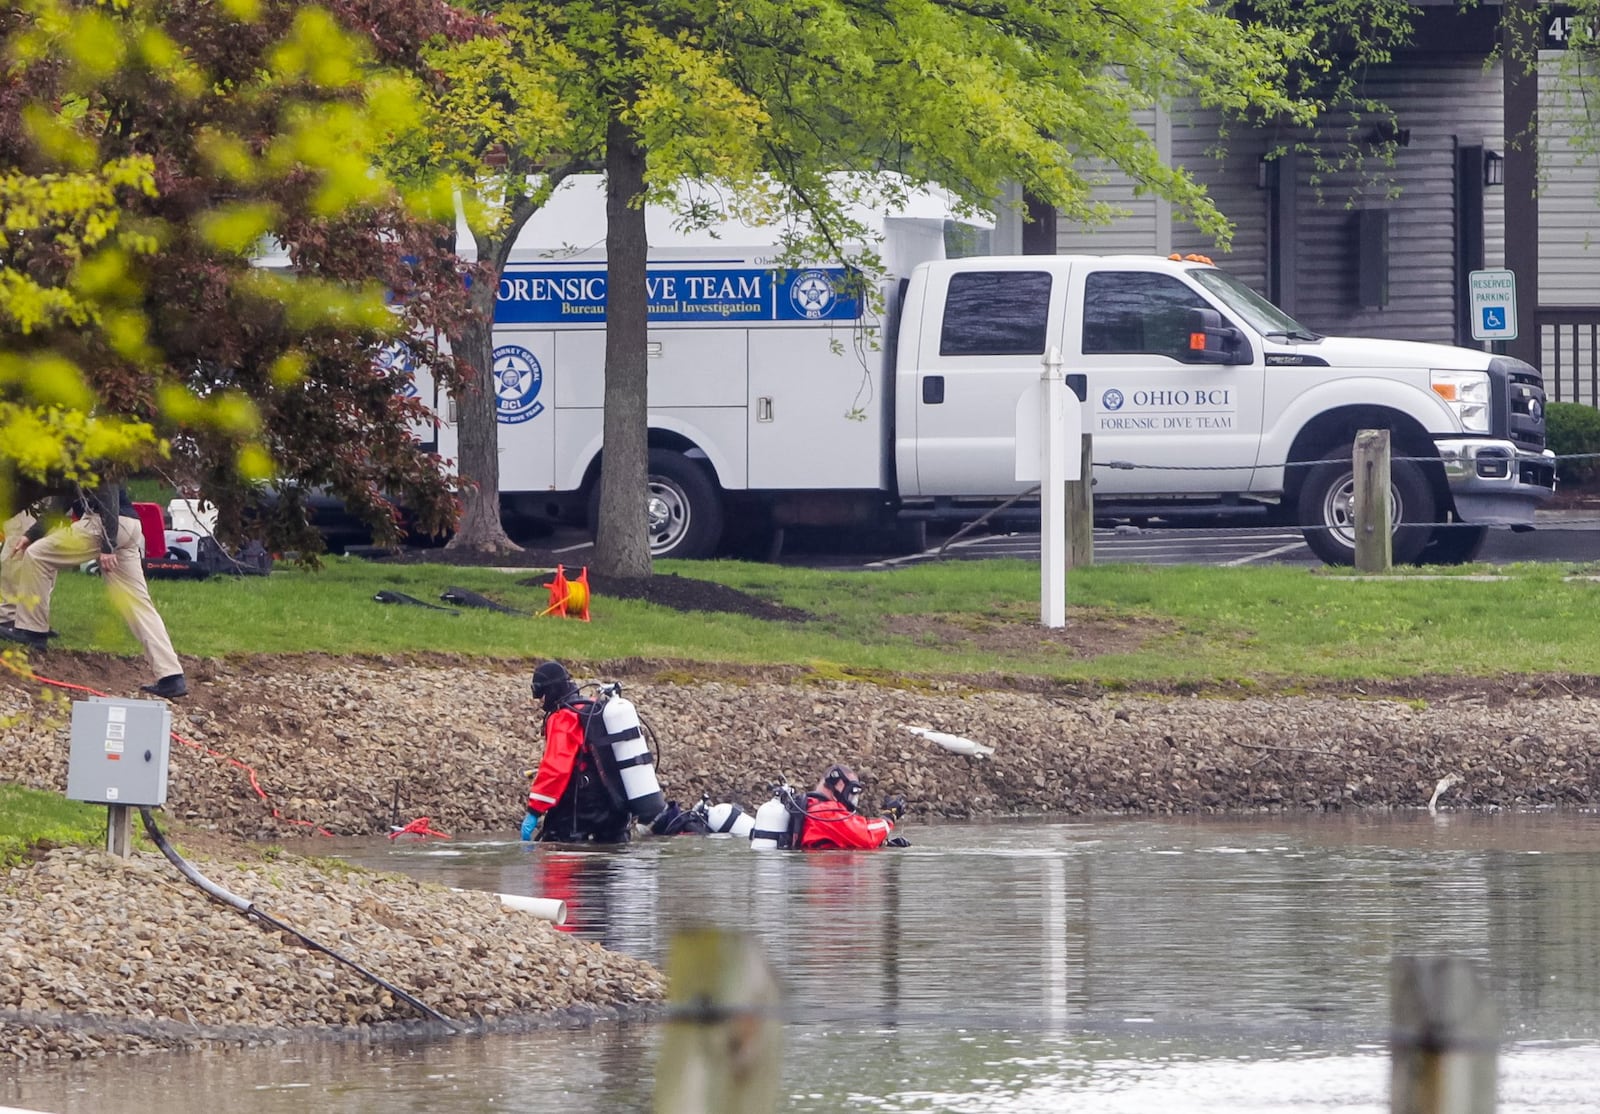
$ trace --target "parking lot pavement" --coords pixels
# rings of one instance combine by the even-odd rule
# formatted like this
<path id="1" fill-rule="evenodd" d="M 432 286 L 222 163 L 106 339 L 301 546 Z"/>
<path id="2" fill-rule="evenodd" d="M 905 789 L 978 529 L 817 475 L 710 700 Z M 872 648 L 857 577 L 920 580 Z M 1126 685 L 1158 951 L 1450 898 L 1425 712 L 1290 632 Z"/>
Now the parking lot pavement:
<path id="1" fill-rule="evenodd" d="M 1096 563 L 1199 564 L 1226 566 L 1282 564 L 1312 567 L 1320 565 L 1297 530 L 1281 527 L 1216 524 L 1181 527 L 1122 526 L 1093 531 Z M 858 531 L 792 530 L 777 562 L 804 567 L 889 569 L 934 560 L 968 560 L 1009 558 L 1037 562 L 1041 553 L 1037 532 L 974 535 L 951 541 L 950 526 L 939 532 L 931 526 L 928 549 L 905 556 L 870 547 L 874 539 L 864 539 Z M 1517 533 L 1504 529 L 1491 530 L 1479 560 L 1492 564 L 1547 561 L 1575 562 L 1600 561 L 1600 515 L 1540 511 L 1536 531 Z M 562 525 L 525 540 L 572 566 L 582 565 L 593 557 L 592 543 L 586 530 Z"/>
<path id="2" fill-rule="evenodd" d="M 1222 567 L 1267 564 L 1317 566 L 1321 564 L 1296 530 L 1279 527 L 1211 528 L 1156 528 L 1124 526 L 1093 531 L 1095 563 L 1202 564 Z M 1478 560 L 1497 565 L 1521 562 L 1571 562 L 1600 561 L 1600 518 L 1560 517 L 1541 513 L 1538 528 L 1532 531 L 1491 530 Z M 936 540 L 922 553 L 864 561 L 867 568 L 891 568 L 932 560 L 966 560 L 1008 558 L 1035 561 L 1040 559 L 1039 534 L 1022 532 L 960 539 L 943 546 Z"/>
<path id="3" fill-rule="evenodd" d="M 1114 529 L 1097 529 L 1092 533 L 1096 563 L 1245 565 L 1256 563 L 1320 564 L 1297 531 L 1275 528 L 1206 529 L 1202 528 L 1166 529 L 1122 526 Z M 922 553 L 868 562 L 868 567 L 890 568 L 932 560 L 1012 558 L 1035 561 L 1040 560 L 1040 539 L 1038 533 L 1015 533 L 960 539 L 945 546 L 935 543 Z"/>

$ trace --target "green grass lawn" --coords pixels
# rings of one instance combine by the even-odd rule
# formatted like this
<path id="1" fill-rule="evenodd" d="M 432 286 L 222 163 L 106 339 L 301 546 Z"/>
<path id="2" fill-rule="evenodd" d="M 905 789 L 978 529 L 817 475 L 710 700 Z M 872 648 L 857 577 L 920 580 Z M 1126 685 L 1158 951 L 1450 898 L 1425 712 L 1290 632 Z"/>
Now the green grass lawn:
<path id="1" fill-rule="evenodd" d="M 1320 569 L 1110 565 L 1075 571 L 1068 578 L 1068 623 L 1086 636 L 1123 631 L 1108 654 L 1075 650 L 1038 627 L 1038 566 L 1020 561 L 952 562 L 887 571 L 826 571 L 737 562 L 660 562 L 658 571 L 713 580 L 814 614 L 811 623 L 776 623 L 717 613 L 687 613 L 597 594 L 591 623 L 535 616 L 549 599 L 543 588 L 516 584 L 531 574 L 431 565 L 393 566 L 336 558 L 318 572 L 282 567 L 267 578 L 156 581 L 151 588 L 181 655 L 308 652 L 371 654 L 434 652 L 516 659 L 561 658 L 584 662 L 629 657 L 812 667 L 824 675 L 1008 673 L 1135 686 L 1142 681 L 1297 681 L 1400 678 L 1426 674 L 1491 675 L 1513 672 L 1600 672 L 1600 639 L 1594 628 L 1600 582 L 1568 579 L 1571 566 L 1511 566 L 1491 583 L 1455 577 L 1365 580 Z M 98 649 L 133 655 L 138 650 L 91 576 L 63 574 L 53 619 L 63 649 Z M 451 584 L 476 591 L 527 612 L 525 617 L 464 608 L 460 614 L 373 603 L 374 593 L 387 588 L 433 602 Z"/>
<path id="2" fill-rule="evenodd" d="M 106 812 L 104 808 L 67 800 L 58 794 L 37 791 L 0 782 L 0 870 L 17 862 L 28 848 L 46 840 L 59 844 L 85 844 L 103 841 L 105 834 Z"/>

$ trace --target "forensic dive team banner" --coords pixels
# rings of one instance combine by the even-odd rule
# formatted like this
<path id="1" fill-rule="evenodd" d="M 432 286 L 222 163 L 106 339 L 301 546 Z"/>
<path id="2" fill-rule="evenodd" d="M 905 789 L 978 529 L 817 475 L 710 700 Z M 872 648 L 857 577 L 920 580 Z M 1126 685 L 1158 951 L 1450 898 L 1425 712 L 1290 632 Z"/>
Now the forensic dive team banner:
<path id="1" fill-rule="evenodd" d="M 651 322 L 673 322 L 855 320 L 863 315 L 859 299 L 845 294 L 845 268 L 797 268 L 785 270 L 707 268 L 651 269 L 646 277 Z M 606 303 L 606 274 L 604 270 L 520 269 L 506 269 L 499 281 L 496 324 L 604 323 Z"/>

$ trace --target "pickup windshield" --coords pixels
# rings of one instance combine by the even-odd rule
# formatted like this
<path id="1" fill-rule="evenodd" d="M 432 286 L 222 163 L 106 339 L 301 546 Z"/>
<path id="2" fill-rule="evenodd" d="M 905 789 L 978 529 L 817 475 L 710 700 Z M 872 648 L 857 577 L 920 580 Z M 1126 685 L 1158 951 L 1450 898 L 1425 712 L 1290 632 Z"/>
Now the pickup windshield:
<path id="1" fill-rule="evenodd" d="M 1221 270 L 1196 268 L 1189 273 L 1193 279 L 1264 336 L 1300 341 L 1314 341 L 1322 339 L 1319 335 L 1301 325 L 1291 317 L 1237 278 Z"/>

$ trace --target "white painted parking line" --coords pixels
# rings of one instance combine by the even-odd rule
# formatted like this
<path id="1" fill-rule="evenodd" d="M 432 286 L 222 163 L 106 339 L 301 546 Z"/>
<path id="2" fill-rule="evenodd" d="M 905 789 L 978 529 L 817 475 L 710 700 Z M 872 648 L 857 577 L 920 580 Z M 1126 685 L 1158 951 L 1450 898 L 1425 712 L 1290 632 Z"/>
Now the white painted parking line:
<path id="1" fill-rule="evenodd" d="M 1223 562 L 1224 567 L 1238 566 L 1261 560 L 1268 559 L 1305 548 L 1305 544 L 1303 540 L 1297 543 L 1285 545 L 1273 549 Z"/>

